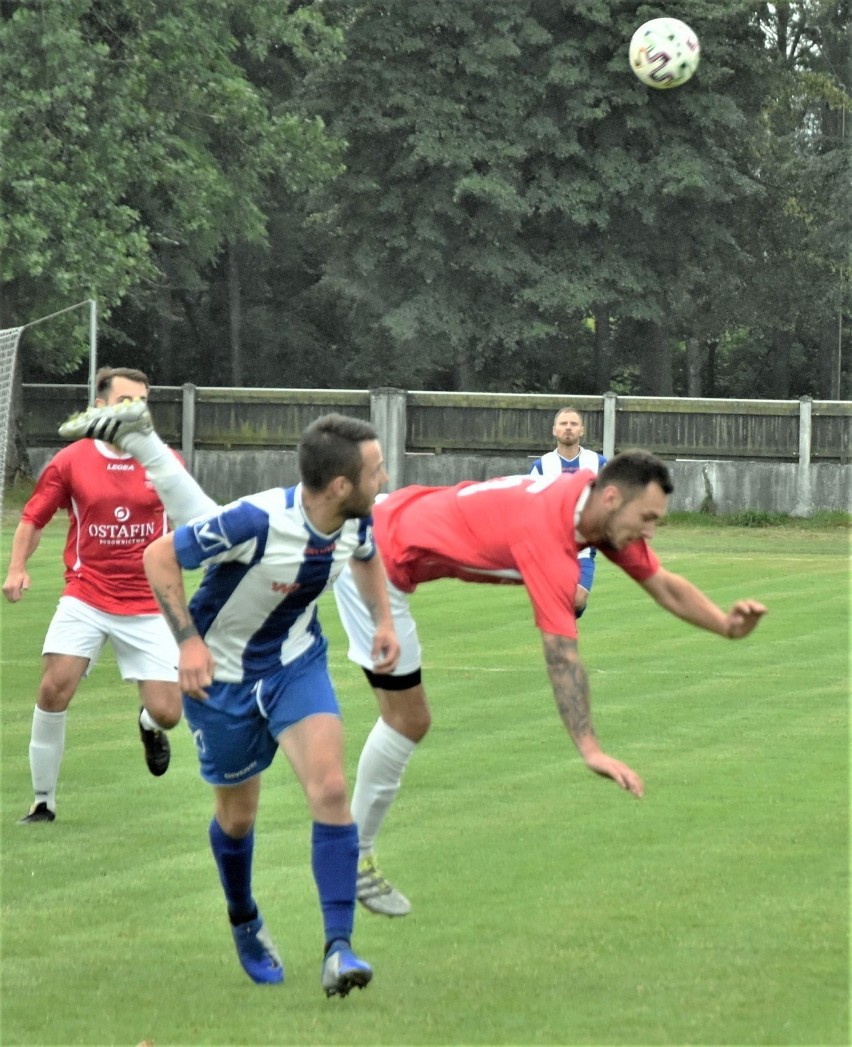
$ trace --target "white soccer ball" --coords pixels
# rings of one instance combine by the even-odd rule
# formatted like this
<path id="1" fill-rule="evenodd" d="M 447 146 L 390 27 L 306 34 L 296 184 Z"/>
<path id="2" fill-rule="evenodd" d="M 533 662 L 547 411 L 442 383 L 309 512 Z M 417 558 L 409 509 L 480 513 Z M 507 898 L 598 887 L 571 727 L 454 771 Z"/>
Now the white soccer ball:
<path id="1" fill-rule="evenodd" d="M 667 16 L 650 20 L 638 28 L 631 39 L 629 50 L 629 59 L 632 70 L 642 83 L 655 89 L 667 89 L 680 86 L 692 77 L 698 65 L 700 56 L 700 45 L 696 34 L 682 21 Z"/>

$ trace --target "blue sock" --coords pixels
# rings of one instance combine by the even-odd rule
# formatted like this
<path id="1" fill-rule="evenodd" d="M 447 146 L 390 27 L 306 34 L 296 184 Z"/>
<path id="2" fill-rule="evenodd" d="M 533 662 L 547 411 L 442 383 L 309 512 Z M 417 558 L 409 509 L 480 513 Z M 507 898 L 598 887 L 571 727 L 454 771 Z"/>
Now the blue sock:
<path id="1" fill-rule="evenodd" d="M 209 834 L 211 848 L 218 868 L 220 879 L 225 895 L 230 919 L 232 924 L 244 923 L 256 917 L 257 908 L 253 898 L 251 885 L 254 836 L 253 829 L 242 839 L 233 838 L 225 832 L 214 818 L 210 823 Z"/>
<path id="2" fill-rule="evenodd" d="M 353 928 L 358 857 L 358 832 L 354 823 L 341 826 L 314 822 L 312 830 L 312 867 L 322 909 L 326 946 L 338 940 L 350 941 Z"/>

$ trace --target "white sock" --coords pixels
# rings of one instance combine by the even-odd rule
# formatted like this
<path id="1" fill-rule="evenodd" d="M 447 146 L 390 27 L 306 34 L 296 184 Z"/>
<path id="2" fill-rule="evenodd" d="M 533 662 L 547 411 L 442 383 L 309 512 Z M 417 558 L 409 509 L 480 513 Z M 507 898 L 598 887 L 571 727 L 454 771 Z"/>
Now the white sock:
<path id="1" fill-rule="evenodd" d="M 195 517 L 208 514 L 218 509 L 217 503 L 206 494 L 197 482 L 187 471 L 155 431 L 147 434 L 139 433 L 122 434 L 122 448 L 144 466 L 173 524 L 180 525 Z"/>
<path id="2" fill-rule="evenodd" d="M 389 726 L 380 718 L 373 727 L 366 741 L 360 757 L 351 805 L 353 819 L 359 828 L 359 850 L 362 857 L 373 852 L 375 840 L 384 819 L 399 790 L 404 770 L 417 744 Z"/>
<path id="3" fill-rule="evenodd" d="M 152 717 L 146 708 L 143 706 L 139 719 L 140 719 L 140 723 L 145 730 L 158 731 L 164 730 Z"/>
<path id="4" fill-rule="evenodd" d="M 32 781 L 36 803 L 45 802 L 50 810 L 55 811 L 56 805 L 56 789 L 61 764 L 64 753 L 66 717 L 66 711 L 54 713 L 45 711 L 36 706 L 34 710 L 29 753 Z"/>
<path id="5" fill-rule="evenodd" d="M 161 459 L 168 457 L 174 458 L 170 450 L 157 433 L 153 431 L 149 433 L 129 432 L 120 434 L 121 448 L 134 457 L 148 469 Z"/>
<path id="6" fill-rule="evenodd" d="M 153 471 L 149 466 L 147 471 L 166 510 L 167 515 L 175 526 L 183 524 L 194 518 L 211 514 L 219 510 L 219 505 L 205 493 L 198 483 L 170 452 L 171 461 L 175 465 Z"/>

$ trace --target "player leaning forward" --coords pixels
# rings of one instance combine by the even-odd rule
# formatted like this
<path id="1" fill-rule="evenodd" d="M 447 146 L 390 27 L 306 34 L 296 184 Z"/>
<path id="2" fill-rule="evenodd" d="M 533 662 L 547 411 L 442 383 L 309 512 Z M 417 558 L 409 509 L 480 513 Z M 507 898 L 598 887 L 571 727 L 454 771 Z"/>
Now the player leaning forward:
<path id="1" fill-rule="evenodd" d="M 390 675 L 376 672 L 371 640 L 375 626 L 346 569 L 338 578 L 333 590 L 350 642 L 349 657 L 363 668 L 378 700 L 380 715 L 366 742 L 360 758 L 352 802 L 361 855 L 357 898 L 372 911 L 391 916 L 406 915 L 411 905 L 378 871 L 373 851 L 379 829 L 400 787 L 403 772 L 416 746 L 429 730 L 431 718 L 422 681 L 420 644 L 407 597 L 418 585 L 439 578 L 455 578 L 465 582 L 525 584 L 542 639 L 546 666 L 561 719 L 588 768 L 640 797 L 644 786 L 635 770 L 601 750 L 591 720 L 588 675 L 578 653 L 574 597 L 579 578 L 578 551 L 592 545 L 638 582 L 660 606 L 684 621 L 731 639 L 748 636 L 767 610 L 753 599 L 738 600 L 727 614 L 688 580 L 663 568 L 648 544 L 666 509 L 673 486 L 666 464 L 645 451 L 626 451 L 614 457 L 597 475 L 584 470 L 547 477 L 518 476 L 448 487 L 404 487 L 378 502 L 373 511 L 374 533 L 389 581 L 391 611 L 402 654 Z M 154 433 L 146 435 L 147 446 L 129 446 L 137 437 L 121 434 L 115 438 L 149 467 L 157 443 L 160 468 L 150 474 L 173 519 L 184 519 L 205 496 L 186 471 L 176 468 Z M 120 409 L 92 412 L 91 436 Z M 69 435 L 83 435 L 86 426 L 79 422 Z"/>
<path id="2" fill-rule="evenodd" d="M 118 414 L 126 420 L 141 408 L 144 424 L 121 443 L 145 465 L 155 485 L 162 484 L 175 520 L 193 520 L 150 546 L 144 564 L 152 589 L 179 645 L 179 681 L 184 694 L 184 711 L 195 740 L 203 778 L 213 786 L 216 810 L 208 831 L 241 964 L 256 983 L 281 983 L 284 969 L 252 894 L 253 833 L 263 773 L 280 747 L 304 789 L 312 819 L 312 866 L 322 911 L 326 938 L 321 983 L 329 996 L 368 984 L 373 971 L 351 950 L 359 839 L 349 808 L 339 710 L 327 667 L 326 644 L 316 613 L 317 599 L 348 562 L 361 598 L 373 614 L 372 666 L 380 672 L 394 668 L 399 652 L 391 618 L 385 574 L 373 542 L 369 517 L 378 490 L 387 478 L 376 432 L 367 422 L 340 415 L 324 415 L 305 430 L 298 449 L 301 484 L 250 495 L 221 508 L 206 497 L 153 433 L 143 404 Z M 207 568 L 197 592 L 187 604 L 182 569 Z M 59 430 L 65 435 L 93 435 L 73 419 Z"/>
<path id="3" fill-rule="evenodd" d="M 358 898 L 370 909 L 389 915 L 406 915 L 409 901 L 380 874 L 374 860 L 375 839 L 400 786 L 404 768 L 431 723 L 421 676 L 420 647 L 407 596 L 421 583 L 444 577 L 479 583 L 513 583 L 526 585 L 542 640 L 546 665 L 560 717 L 589 769 L 641 797 L 645 789 L 637 772 L 600 749 L 591 721 L 588 676 L 578 653 L 574 598 L 580 572 L 577 552 L 592 545 L 639 583 L 660 606 L 685 621 L 730 639 L 748 636 L 767 609 L 752 599 L 739 600 L 727 614 L 687 579 L 663 569 L 649 544 L 659 519 L 665 514 L 672 483 L 666 464 L 645 451 L 626 451 L 614 457 L 598 474 L 584 470 L 547 477 L 511 477 L 441 488 L 407 487 L 390 494 L 374 509 L 374 532 L 389 579 L 394 622 L 401 646 L 400 663 L 390 676 L 381 677 L 370 668 L 368 616 L 345 570 L 335 586 L 335 596 L 350 642 L 349 658 L 362 666 L 375 693 L 381 714 L 366 742 L 360 758 L 352 802 L 353 815 L 359 827 L 361 855 Z"/>

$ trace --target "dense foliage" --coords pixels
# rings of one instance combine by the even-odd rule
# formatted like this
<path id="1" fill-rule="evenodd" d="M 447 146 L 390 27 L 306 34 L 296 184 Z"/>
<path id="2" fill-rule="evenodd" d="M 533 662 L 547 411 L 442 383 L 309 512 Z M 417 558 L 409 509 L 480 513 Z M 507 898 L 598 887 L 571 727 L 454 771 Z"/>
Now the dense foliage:
<path id="1" fill-rule="evenodd" d="M 557 0 L 317 0 L 313 3 L 151 0 L 0 1 L 2 216 L 0 232 L 1 325 L 20 324 L 93 295 L 100 302 L 100 360 L 146 367 L 155 383 L 434 388 L 736 396 L 845 396 L 850 316 L 850 200 L 848 0 L 802 0 L 778 5 L 690 0 L 664 6 L 604 0 L 575 4 Z M 676 91 L 649 91 L 626 65 L 626 44 L 637 24 L 660 13 L 675 14 L 693 25 L 702 42 L 703 60 L 694 80 Z M 39 326 L 24 336 L 24 377 L 32 381 L 85 373 L 86 334 L 69 320 Z"/>

